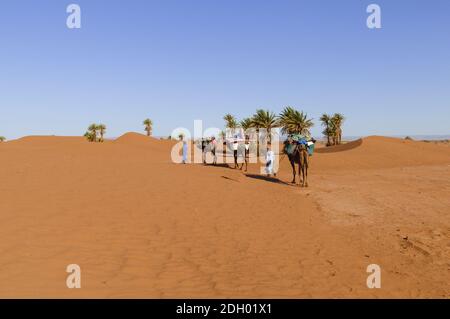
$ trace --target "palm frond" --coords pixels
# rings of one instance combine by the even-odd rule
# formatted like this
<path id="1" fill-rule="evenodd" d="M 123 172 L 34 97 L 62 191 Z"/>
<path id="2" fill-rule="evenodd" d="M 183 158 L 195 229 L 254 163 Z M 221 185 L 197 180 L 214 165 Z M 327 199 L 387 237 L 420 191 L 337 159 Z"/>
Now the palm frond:
<path id="1" fill-rule="evenodd" d="M 307 114 L 302 111 L 298 111 L 292 107 L 288 106 L 280 113 L 279 118 L 279 123 L 282 128 L 282 132 L 285 134 L 299 134 L 310 135 L 310 130 L 314 125 L 312 119 L 308 119 Z"/>
<path id="2" fill-rule="evenodd" d="M 238 126 L 237 120 L 236 119 L 233 115 L 229 114 L 226 114 L 223 118 L 226 124 L 226 128 L 233 129 L 237 128 Z"/>

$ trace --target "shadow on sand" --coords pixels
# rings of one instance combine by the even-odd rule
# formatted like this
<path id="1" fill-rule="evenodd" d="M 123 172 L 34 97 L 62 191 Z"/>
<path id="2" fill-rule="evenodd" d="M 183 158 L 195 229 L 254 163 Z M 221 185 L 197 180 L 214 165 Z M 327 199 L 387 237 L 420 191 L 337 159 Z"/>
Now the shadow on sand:
<path id="1" fill-rule="evenodd" d="M 244 173 L 246 177 L 254 179 L 273 183 L 288 186 L 296 186 L 296 184 L 288 183 L 280 180 L 276 177 L 270 177 L 263 175 L 254 174 L 250 174 Z M 203 164 L 208 167 L 228 168 L 232 170 L 241 171 L 238 169 L 234 169 L 234 164 L 221 163 L 215 165 L 207 163 L 208 164 Z M 229 177 L 225 176 L 222 175 L 221 178 L 237 182 L 239 182 L 239 181 Z"/>
<path id="2" fill-rule="evenodd" d="M 245 176 L 251 178 L 268 182 L 270 182 L 283 185 L 292 186 L 293 186 L 293 184 L 287 183 L 278 179 L 279 178 L 273 177 L 268 177 L 263 175 L 251 174 L 245 174 Z"/>
<path id="3" fill-rule="evenodd" d="M 225 178 L 224 179 L 236 182 L 240 182 L 239 181 L 229 177 L 225 176 L 221 176 L 221 178 Z"/>
<path id="4" fill-rule="evenodd" d="M 232 168 L 229 166 L 230 165 L 225 163 L 215 164 L 215 165 L 211 163 L 208 163 L 203 165 L 210 167 L 226 168 Z"/>

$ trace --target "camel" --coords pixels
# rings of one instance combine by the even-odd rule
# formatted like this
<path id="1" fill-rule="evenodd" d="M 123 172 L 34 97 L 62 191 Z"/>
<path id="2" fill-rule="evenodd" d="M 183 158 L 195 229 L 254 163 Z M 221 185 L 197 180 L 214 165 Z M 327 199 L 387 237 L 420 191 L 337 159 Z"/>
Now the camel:
<path id="1" fill-rule="evenodd" d="M 303 187 L 308 187 L 308 183 L 307 180 L 308 174 L 309 156 L 306 145 L 302 144 L 293 144 L 294 150 L 292 153 L 286 152 L 293 170 L 293 179 L 291 183 L 296 184 L 296 173 L 295 164 L 298 163 L 298 173 L 300 178 L 299 185 Z M 290 144 L 292 142 L 287 141 L 286 144 Z"/>

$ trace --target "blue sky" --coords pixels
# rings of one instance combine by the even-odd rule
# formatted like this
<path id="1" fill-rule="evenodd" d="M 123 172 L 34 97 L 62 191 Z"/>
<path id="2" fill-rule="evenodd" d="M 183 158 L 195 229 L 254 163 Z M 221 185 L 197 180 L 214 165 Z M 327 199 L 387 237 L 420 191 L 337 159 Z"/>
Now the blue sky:
<path id="1" fill-rule="evenodd" d="M 10 139 L 33 134 L 82 135 L 91 121 L 108 125 L 108 136 L 118 136 L 128 131 L 142 131 L 142 120 L 148 116 L 154 120 L 154 134 L 167 136 L 178 126 L 193 128 L 193 119 L 202 119 L 206 127 L 223 127 L 223 114 L 229 112 L 240 118 L 251 115 L 258 108 L 270 109 L 277 113 L 287 104 L 305 111 L 317 122 L 313 133 L 320 136 L 321 128 L 318 119 L 322 113 L 342 112 L 347 118 L 344 128 L 344 135 L 450 134 L 450 0 L 371 1 L 359 0 L 311 0 L 307 1 L 229 0 L 158 1 L 146 0 L 113 1 L 99 0 L 3 0 L 0 4 L 0 134 Z M 366 7 L 371 3 L 380 4 L 382 11 L 382 30 L 371 30 L 366 27 Z M 82 11 L 82 29 L 72 31 L 66 27 L 66 7 L 71 3 L 79 4 Z"/>

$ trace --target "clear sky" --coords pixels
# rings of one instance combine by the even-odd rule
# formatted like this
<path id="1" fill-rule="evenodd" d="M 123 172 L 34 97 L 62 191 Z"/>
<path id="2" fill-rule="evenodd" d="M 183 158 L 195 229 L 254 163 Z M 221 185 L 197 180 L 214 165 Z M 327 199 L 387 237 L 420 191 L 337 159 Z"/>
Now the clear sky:
<path id="1" fill-rule="evenodd" d="M 323 112 L 342 112 L 347 118 L 343 135 L 450 134 L 450 1 L 446 0 L 308 0 L 207 0 L 129 0 L 125 1 L 99 0 L 1 0 L 0 5 L 0 134 L 10 139 L 33 134 L 82 135 L 91 121 L 108 125 L 108 136 L 118 136 L 128 131 L 143 131 L 142 120 L 148 117 L 154 120 L 154 135 L 169 135 L 178 125 L 192 129 L 194 119 L 202 119 L 207 127 L 223 127 L 223 114 L 230 112 L 240 118 L 251 115 L 259 107 L 279 112 L 287 105 L 306 111 L 317 122 L 312 134 L 320 135 L 321 129 L 318 119 Z M 366 25 L 366 7 L 371 3 L 380 4 L 382 11 L 382 30 L 369 30 Z M 66 7 L 71 3 L 79 4 L 82 11 L 82 29 L 72 31 L 66 27 Z"/>

